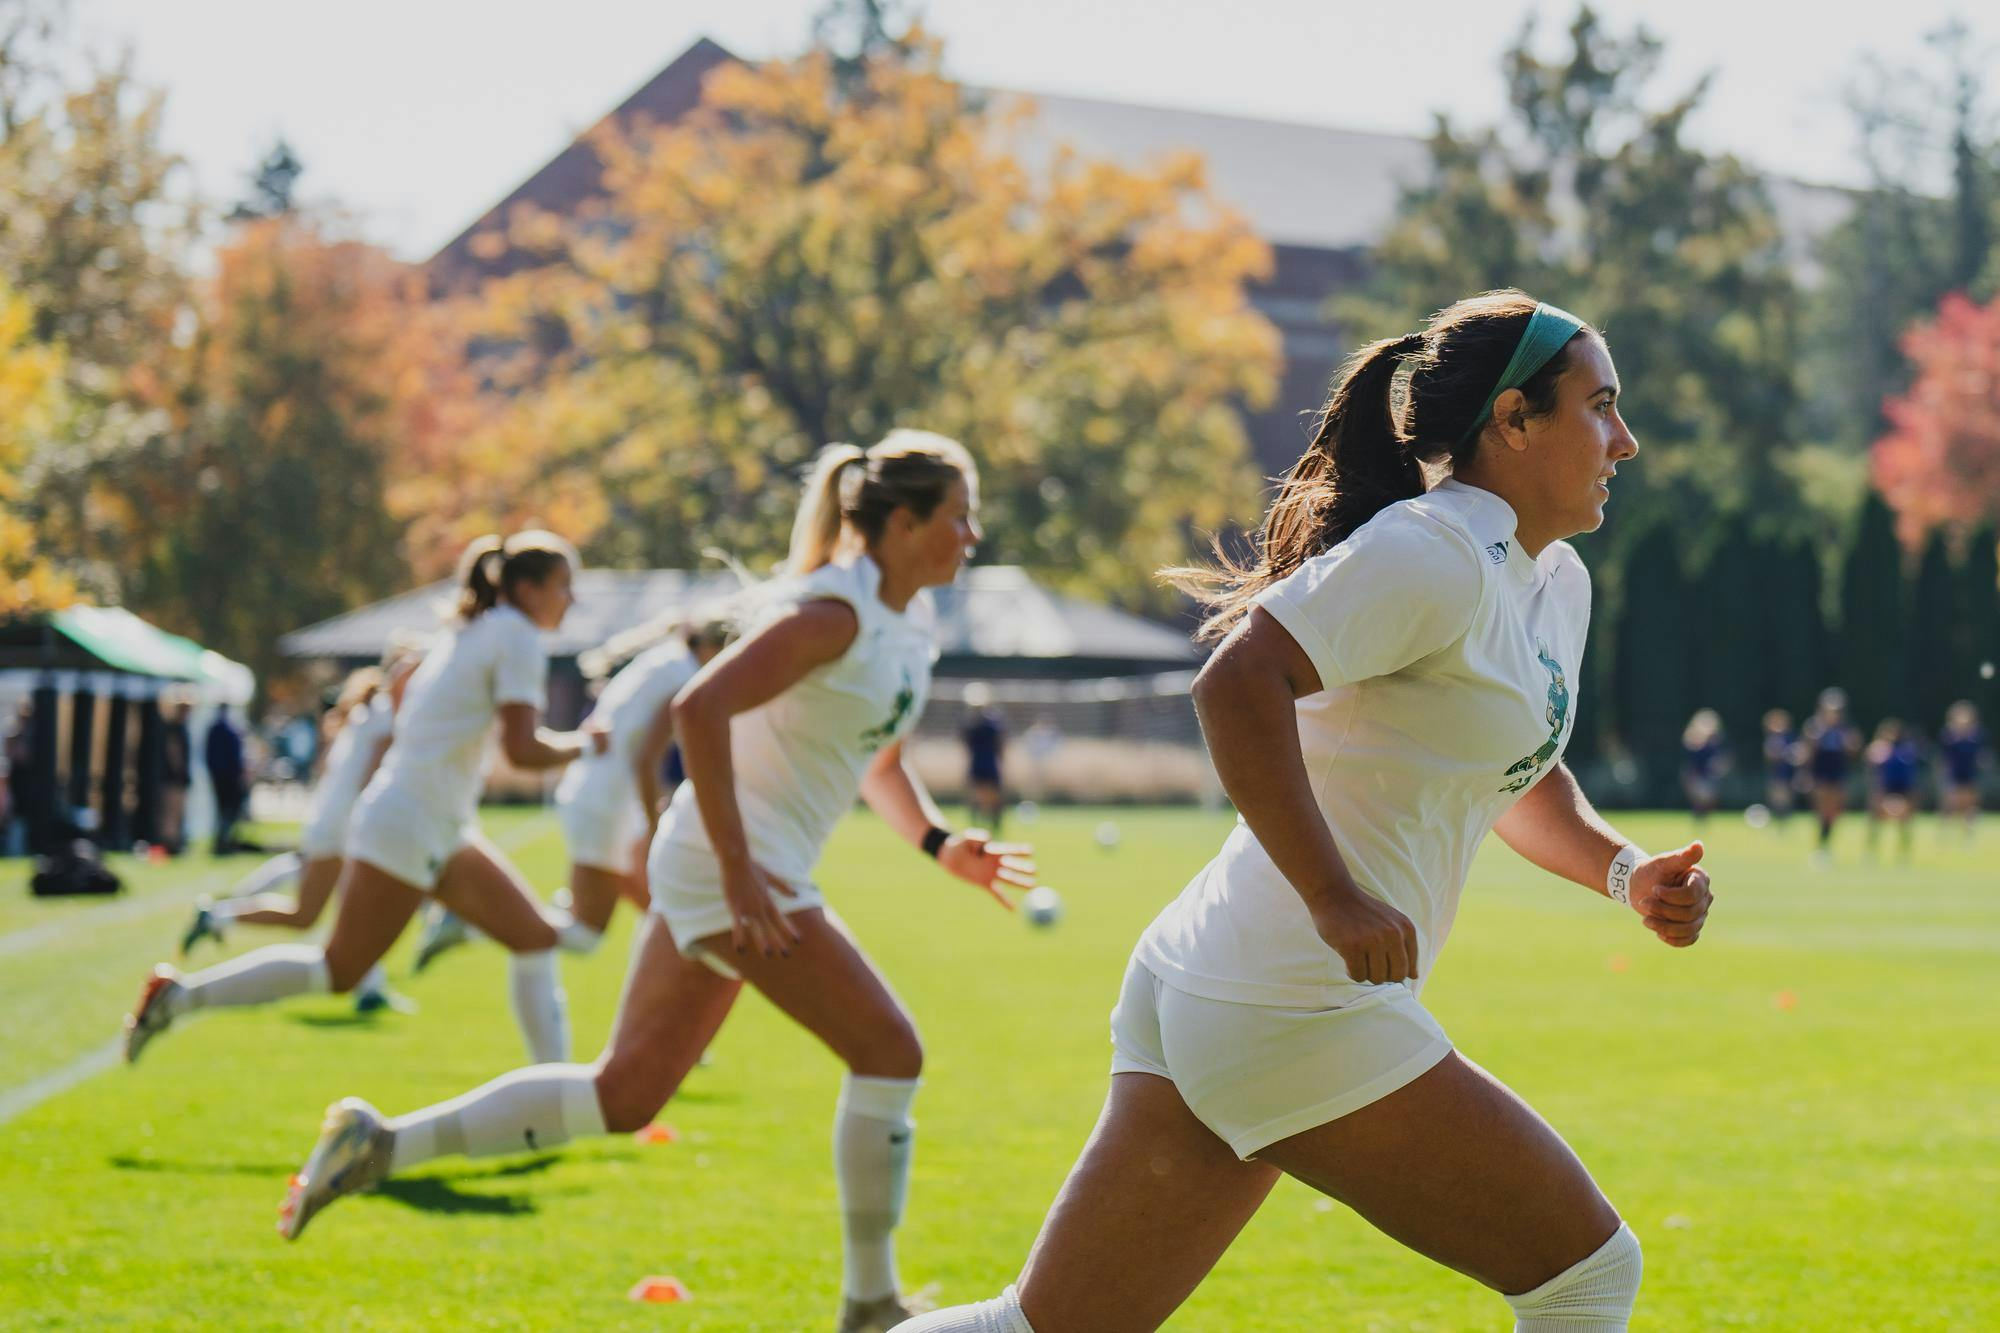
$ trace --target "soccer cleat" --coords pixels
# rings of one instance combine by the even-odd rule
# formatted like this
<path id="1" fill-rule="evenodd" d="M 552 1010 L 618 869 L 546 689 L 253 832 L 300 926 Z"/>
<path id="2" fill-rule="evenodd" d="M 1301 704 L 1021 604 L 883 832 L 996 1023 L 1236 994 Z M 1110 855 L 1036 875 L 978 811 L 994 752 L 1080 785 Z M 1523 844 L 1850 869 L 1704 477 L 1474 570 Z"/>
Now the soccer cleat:
<path id="1" fill-rule="evenodd" d="M 405 1014 L 411 1014 L 419 1011 L 416 1002 L 385 987 L 360 990 L 355 993 L 354 1009 L 357 1014 L 367 1015 L 385 1010 Z"/>
<path id="2" fill-rule="evenodd" d="M 147 980 L 132 1012 L 126 1017 L 124 1025 L 124 1054 L 127 1064 L 135 1063 L 145 1046 L 158 1034 L 164 1032 L 173 1020 L 175 1011 L 174 1001 L 185 992 L 177 971 L 162 963 Z"/>
<path id="3" fill-rule="evenodd" d="M 845 1297 L 837 1333 L 883 1333 L 925 1312 L 927 1303 L 916 1298 L 890 1295 L 866 1301 Z"/>
<path id="4" fill-rule="evenodd" d="M 412 971 L 419 974 L 441 954 L 467 942 L 469 934 L 466 924 L 455 914 L 434 902 L 425 918 Z"/>
<path id="5" fill-rule="evenodd" d="M 180 944 L 180 955 L 185 957 L 194 945 L 205 939 L 212 939 L 219 945 L 225 943 L 221 920 L 213 914 L 211 899 L 204 897 L 198 900 L 194 917 L 185 931 Z"/>
<path id="6" fill-rule="evenodd" d="M 317 1143 L 302 1169 L 290 1178 L 277 1223 L 278 1233 L 287 1240 L 296 1240 L 312 1217 L 335 1199 L 374 1188 L 389 1172 L 394 1137 L 380 1113 L 360 1098 L 346 1098 L 329 1107 Z"/>

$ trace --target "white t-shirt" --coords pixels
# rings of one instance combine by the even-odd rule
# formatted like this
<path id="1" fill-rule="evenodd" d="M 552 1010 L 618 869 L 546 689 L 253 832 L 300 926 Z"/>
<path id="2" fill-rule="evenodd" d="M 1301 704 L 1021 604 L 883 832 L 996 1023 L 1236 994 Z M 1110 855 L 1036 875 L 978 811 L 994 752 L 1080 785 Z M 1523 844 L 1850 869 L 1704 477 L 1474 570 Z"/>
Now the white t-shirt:
<path id="1" fill-rule="evenodd" d="M 1295 703 L 1301 750 L 1316 799 L 1355 882 L 1411 918 L 1420 941 L 1418 990 L 1446 941 L 1474 853 L 1497 819 L 1559 759 L 1572 729 L 1590 602 L 1589 574 L 1568 544 L 1556 541 L 1533 560 L 1519 550 L 1512 507 L 1490 492 L 1448 479 L 1425 496 L 1388 506 L 1351 536 L 1263 593 L 1257 603 L 1283 625 L 1315 664 L 1324 689 Z M 1338 954 L 1321 940 L 1300 897 L 1241 820 L 1218 854 L 1148 928 L 1137 957 L 1176 989 L 1215 999 L 1291 1007 L 1329 1008 L 1352 1000 L 1355 986 Z"/>
<path id="2" fill-rule="evenodd" d="M 641 652 L 611 677 L 598 697 L 589 719 L 603 723 L 608 730 L 608 747 L 603 754 L 590 753 L 569 767 L 555 795 L 559 805 L 579 800 L 604 801 L 636 801 L 638 790 L 635 760 L 646 736 L 659 712 L 697 672 L 700 665 L 677 636 Z"/>
<path id="3" fill-rule="evenodd" d="M 854 642 L 841 658 L 816 669 L 771 701 L 731 719 L 731 747 L 738 799 L 752 856 L 779 879 L 807 882 L 824 844 L 840 817 L 854 805 L 865 768 L 877 751 L 907 734 L 925 707 L 934 657 L 934 613 L 928 593 L 919 593 L 900 614 L 879 601 L 880 569 L 864 554 L 849 564 L 832 564 L 775 588 L 770 602 L 752 624 L 751 633 L 808 600 L 842 600 L 854 609 L 860 625 Z M 712 857 L 692 781 L 680 786 L 656 833 L 655 842 Z"/>
<path id="4" fill-rule="evenodd" d="M 319 780 L 314 786 L 306 822 L 309 826 L 324 813 L 352 805 L 364 786 L 378 747 L 391 737 L 395 722 L 395 709 L 385 693 L 371 702 L 354 705 L 329 748 Z"/>
<path id="5" fill-rule="evenodd" d="M 521 611 L 504 602 L 440 637 L 410 680 L 395 724 L 394 741 L 368 788 L 372 792 L 394 785 L 400 797 L 443 819 L 465 820 L 474 817 L 486 766 L 487 741 L 500 706 L 513 703 L 544 704 L 548 664 L 543 634 Z"/>

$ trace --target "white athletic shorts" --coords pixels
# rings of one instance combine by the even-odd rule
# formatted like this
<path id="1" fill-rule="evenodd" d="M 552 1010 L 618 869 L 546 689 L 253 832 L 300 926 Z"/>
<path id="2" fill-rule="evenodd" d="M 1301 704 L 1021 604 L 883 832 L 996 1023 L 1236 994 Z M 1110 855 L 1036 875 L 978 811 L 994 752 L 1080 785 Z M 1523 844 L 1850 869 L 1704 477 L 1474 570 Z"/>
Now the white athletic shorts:
<path id="1" fill-rule="evenodd" d="M 1392 1093 L 1429 1070 L 1453 1050 L 1449 1038 L 1408 987 L 1398 984 L 1359 988 L 1355 1002 L 1334 1009 L 1305 1009 L 1245 1004 L 1195 996 L 1168 985 L 1135 957 L 1129 964 L 1112 1018 L 1113 1073 L 1142 1072 L 1170 1079 L 1196 1117 L 1245 1160 L 1272 1143 L 1339 1118 Z"/>
<path id="2" fill-rule="evenodd" d="M 722 887 L 719 863 L 705 850 L 655 841 L 648 854 L 647 875 L 653 912 L 665 922 L 681 954 L 731 978 L 739 975 L 728 961 L 733 948 L 725 938 L 713 949 L 703 947 L 702 940 L 731 933 L 732 921 Z M 796 897 L 774 896 L 780 911 L 785 915 L 826 905 L 817 884 L 788 882 L 796 891 Z"/>
<path id="3" fill-rule="evenodd" d="M 572 765 L 558 786 L 555 799 L 571 862 L 628 875 L 635 867 L 635 847 L 645 828 L 636 781 L 620 770 L 621 761 L 606 755 L 596 760 L 583 760 Z"/>
<path id="4" fill-rule="evenodd" d="M 307 861 L 343 857 L 359 793 L 347 799 L 329 802 L 313 810 L 301 836 L 298 853 L 302 860 Z"/>
<path id="5" fill-rule="evenodd" d="M 422 891 L 432 891 L 449 859 L 479 833 L 476 821 L 455 817 L 442 818 L 392 788 L 372 789 L 357 804 L 344 851 L 349 859 L 364 861 Z"/>

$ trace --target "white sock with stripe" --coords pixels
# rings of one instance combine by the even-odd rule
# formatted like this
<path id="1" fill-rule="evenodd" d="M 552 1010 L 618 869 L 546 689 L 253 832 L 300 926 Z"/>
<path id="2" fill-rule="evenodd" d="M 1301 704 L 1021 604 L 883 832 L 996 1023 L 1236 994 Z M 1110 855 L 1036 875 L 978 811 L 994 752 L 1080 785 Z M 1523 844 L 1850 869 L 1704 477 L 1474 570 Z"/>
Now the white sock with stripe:
<path id="1" fill-rule="evenodd" d="M 877 1078 L 848 1074 L 836 1108 L 833 1137 L 836 1174 L 843 1208 L 845 1253 L 844 1296 L 867 1302 L 899 1291 L 892 1236 L 902 1217 L 907 1197 L 914 1126 L 908 1112 L 919 1085 L 919 1080 Z"/>
<path id="2" fill-rule="evenodd" d="M 398 1171 L 438 1157 L 460 1155 L 476 1157 L 502 1153 L 549 1150 L 579 1137 L 603 1135 L 606 1128 L 594 1084 L 596 1072 L 592 1065 L 542 1064 L 510 1072 L 457 1098 L 388 1121 L 393 1136 L 392 1169 Z"/>

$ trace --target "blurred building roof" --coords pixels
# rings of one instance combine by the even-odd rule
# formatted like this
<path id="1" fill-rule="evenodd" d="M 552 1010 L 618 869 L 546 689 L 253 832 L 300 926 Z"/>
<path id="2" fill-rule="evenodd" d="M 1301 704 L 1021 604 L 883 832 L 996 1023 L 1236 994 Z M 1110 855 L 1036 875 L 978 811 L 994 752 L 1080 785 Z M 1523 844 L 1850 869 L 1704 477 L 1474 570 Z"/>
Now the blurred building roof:
<path id="1" fill-rule="evenodd" d="M 1180 630 L 1111 608 L 1051 591 L 1016 566 L 976 566 L 966 570 L 955 585 L 936 591 L 941 670 L 963 674 L 1108 674 L 1185 668 L 1202 656 Z M 576 604 L 551 642 L 551 656 L 570 659 L 623 631 L 662 616 L 696 617 L 713 613 L 741 589 L 733 573 L 668 570 L 585 570 L 575 580 Z M 441 581 L 296 631 L 281 638 L 280 651 L 293 658 L 356 662 L 378 659 L 395 634 L 433 634 L 444 622 L 456 593 L 453 585 Z"/>

